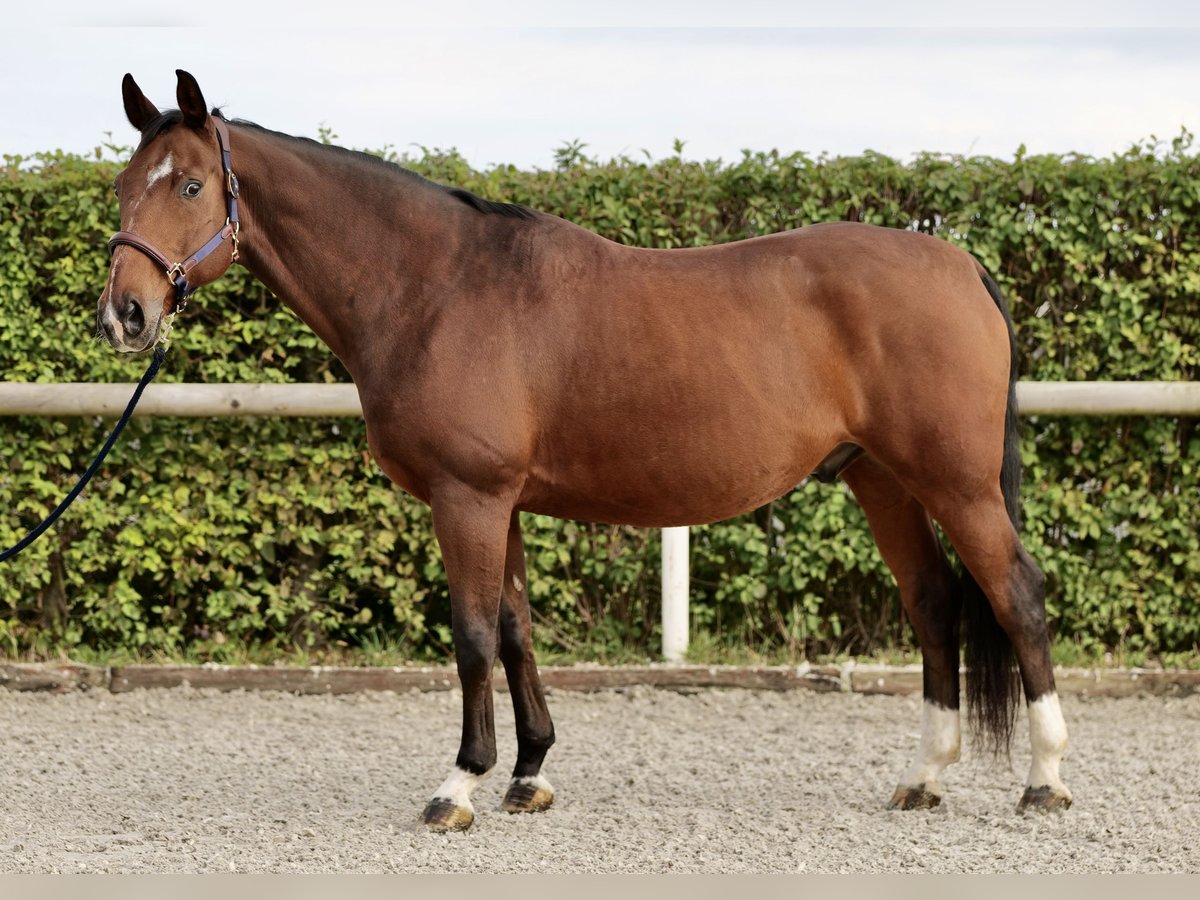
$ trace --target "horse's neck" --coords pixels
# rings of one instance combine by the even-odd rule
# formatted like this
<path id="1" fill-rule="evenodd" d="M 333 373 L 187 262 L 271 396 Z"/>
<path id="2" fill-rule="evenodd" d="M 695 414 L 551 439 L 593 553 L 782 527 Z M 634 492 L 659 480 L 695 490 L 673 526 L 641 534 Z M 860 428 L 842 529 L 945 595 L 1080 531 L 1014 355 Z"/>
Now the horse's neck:
<path id="1" fill-rule="evenodd" d="M 383 302 L 391 304 L 389 319 L 417 313 L 410 300 L 422 292 L 411 289 L 428 276 L 430 267 L 456 247 L 453 210 L 447 211 L 439 192 L 416 179 L 400 178 L 332 150 L 323 152 L 278 136 L 243 127 L 234 130 L 232 162 L 242 185 L 242 263 L 295 312 L 353 370 L 352 359 L 367 348 Z"/>

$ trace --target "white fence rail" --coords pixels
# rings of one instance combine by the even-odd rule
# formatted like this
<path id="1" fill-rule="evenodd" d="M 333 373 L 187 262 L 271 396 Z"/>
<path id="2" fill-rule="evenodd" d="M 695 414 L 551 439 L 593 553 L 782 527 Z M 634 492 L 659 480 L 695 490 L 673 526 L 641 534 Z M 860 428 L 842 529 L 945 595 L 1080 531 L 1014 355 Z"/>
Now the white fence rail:
<path id="1" fill-rule="evenodd" d="M 167 383 L 149 385 L 135 411 L 135 416 L 221 417 L 227 416 L 354 417 L 362 415 L 357 389 L 353 384 L 240 384 Z M 136 384 L 55 383 L 51 384 L 0 383 L 0 416 L 118 416 L 124 411 Z"/>
<path id="2" fill-rule="evenodd" d="M 149 385 L 134 415 L 198 417 L 223 416 L 272 416 L 309 417 L 362 415 L 356 388 L 350 384 L 234 384 L 170 383 Z M 1200 382 L 1023 382 L 1018 385 L 1018 401 L 1023 415 L 1200 415 Z M 130 384 L 53 383 L 49 384 L 0 382 L 0 416 L 117 416 L 124 409 L 135 385 Z"/>
<path id="3" fill-rule="evenodd" d="M 141 416 L 212 417 L 216 416 L 321 417 L 362 416 L 356 387 L 348 384 L 222 384 L 179 383 L 149 385 L 134 415 Z M 1018 401 L 1023 415 L 1141 415 L 1200 416 L 1200 382 L 1025 382 L 1018 384 Z M 0 382 L 0 416 L 117 416 L 124 410 L 135 385 L 75 383 L 39 384 Z M 669 661 L 682 660 L 688 647 L 688 528 L 663 528 L 662 590 L 663 594 L 663 657 Z"/>

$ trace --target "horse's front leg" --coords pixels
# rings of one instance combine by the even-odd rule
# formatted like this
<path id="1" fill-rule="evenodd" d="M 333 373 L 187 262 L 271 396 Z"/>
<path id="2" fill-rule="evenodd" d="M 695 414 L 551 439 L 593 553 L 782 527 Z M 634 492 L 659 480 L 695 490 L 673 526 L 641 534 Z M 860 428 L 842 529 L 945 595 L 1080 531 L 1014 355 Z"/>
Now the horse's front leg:
<path id="1" fill-rule="evenodd" d="M 513 776 L 501 808 L 511 813 L 544 811 L 552 805 L 556 792 L 541 772 L 542 763 L 555 738 L 554 728 L 546 703 L 532 646 L 530 611 L 526 586 L 526 569 L 518 513 L 514 511 L 509 529 L 507 557 L 500 614 L 500 655 L 506 671 L 515 716 L 518 750 Z"/>
<path id="2" fill-rule="evenodd" d="M 493 770 L 496 760 L 492 689 L 492 671 L 497 652 L 499 611 L 505 566 L 507 538 L 512 508 L 511 500 L 485 495 L 461 487 L 434 496 L 432 505 L 434 528 L 443 556 L 451 597 L 454 645 L 463 698 L 463 722 L 461 742 L 455 768 L 435 792 L 423 812 L 424 825 L 435 831 L 466 830 L 475 819 L 470 793 Z"/>

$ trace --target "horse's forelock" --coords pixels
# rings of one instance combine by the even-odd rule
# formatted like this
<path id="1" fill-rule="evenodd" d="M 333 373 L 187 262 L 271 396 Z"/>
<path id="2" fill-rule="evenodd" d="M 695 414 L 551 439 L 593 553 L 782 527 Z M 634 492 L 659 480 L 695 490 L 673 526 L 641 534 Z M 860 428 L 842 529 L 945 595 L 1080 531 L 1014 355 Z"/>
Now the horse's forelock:
<path id="1" fill-rule="evenodd" d="M 172 127 L 183 122 L 183 113 L 177 109 L 168 109 L 160 112 L 158 116 L 149 122 L 142 131 L 139 144 L 139 149 Z M 222 112 L 217 106 L 210 111 L 212 116 L 224 119 Z"/>

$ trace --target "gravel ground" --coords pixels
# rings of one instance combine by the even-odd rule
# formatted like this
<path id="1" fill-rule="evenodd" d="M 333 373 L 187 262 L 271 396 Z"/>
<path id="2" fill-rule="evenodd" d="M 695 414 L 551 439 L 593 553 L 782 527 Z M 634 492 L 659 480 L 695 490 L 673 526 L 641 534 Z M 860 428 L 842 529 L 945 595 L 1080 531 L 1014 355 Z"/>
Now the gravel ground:
<path id="1" fill-rule="evenodd" d="M 456 692 L 319 696 L 177 690 L 49 695 L 0 692 L 0 872 L 442 872 L 447 871 L 674 872 L 1111 872 L 1200 872 L 1200 698 L 1063 699 L 1074 748 L 1063 767 L 1076 807 L 1064 814 L 1023 816 L 1014 812 L 1028 760 L 1023 722 L 1010 768 L 967 752 L 945 775 L 946 801 L 934 812 L 886 812 L 883 807 L 917 744 L 920 698 L 706 690 L 685 694 L 641 688 L 594 694 L 554 693 L 550 700 L 559 737 L 545 772 L 559 790 L 555 808 L 541 815 L 508 816 L 497 809 L 507 779 L 500 774 L 476 791 L 476 824 L 468 834 L 428 835 L 415 821 L 424 801 L 447 773 L 457 749 L 460 695 Z M 502 695 L 497 702 L 501 773 L 515 758 L 511 708 Z"/>

